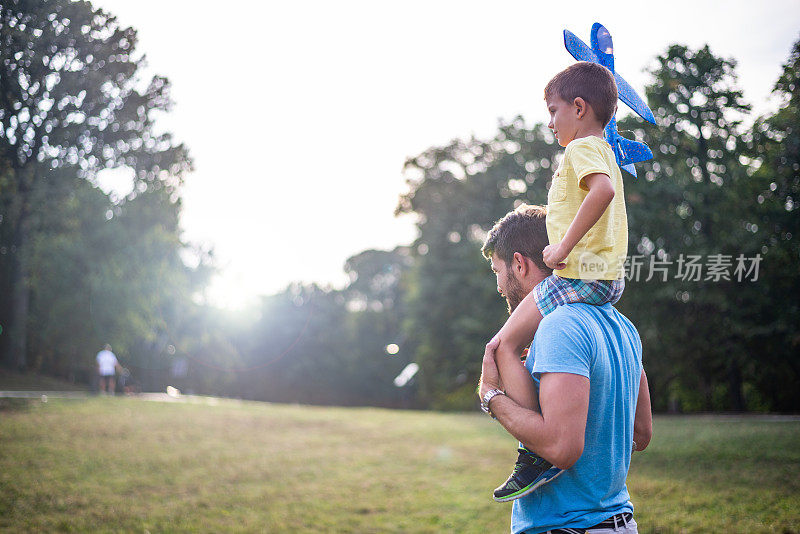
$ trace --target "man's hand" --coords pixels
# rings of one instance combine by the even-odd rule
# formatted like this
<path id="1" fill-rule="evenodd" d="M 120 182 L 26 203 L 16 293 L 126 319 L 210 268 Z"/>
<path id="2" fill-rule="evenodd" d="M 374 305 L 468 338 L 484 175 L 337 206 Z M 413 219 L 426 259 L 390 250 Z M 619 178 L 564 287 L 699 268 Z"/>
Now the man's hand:
<path id="1" fill-rule="evenodd" d="M 482 372 L 479 384 L 478 394 L 481 400 L 485 394 L 492 389 L 499 389 L 499 383 L 500 381 L 498 369 L 495 360 L 495 351 L 499 345 L 499 338 L 495 337 L 486 345 L 482 365 Z"/>
<path id="2" fill-rule="evenodd" d="M 562 242 L 547 245 L 543 250 L 543 259 L 545 264 L 552 269 L 562 269 L 566 267 L 564 261 L 570 253 L 564 250 L 563 251 Z"/>

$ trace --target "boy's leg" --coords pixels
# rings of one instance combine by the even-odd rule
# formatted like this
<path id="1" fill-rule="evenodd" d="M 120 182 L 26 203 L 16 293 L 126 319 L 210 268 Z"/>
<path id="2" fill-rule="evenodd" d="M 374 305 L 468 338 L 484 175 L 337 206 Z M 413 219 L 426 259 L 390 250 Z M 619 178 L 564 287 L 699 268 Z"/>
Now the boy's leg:
<path id="1" fill-rule="evenodd" d="M 503 386 L 507 395 L 520 405 L 539 412 L 538 397 L 534 382 L 530 374 L 520 359 L 523 349 L 531 343 L 543 316 L 537 298 L 542 299 L 543 310 L 552 311 L 557 304 L 550 299 L 548 290 L 552 285 L 545 283 L 540 292 L 538 287 L 523 299 L 496 336 L 501 340 L 495 352 L 495 357 Z M 520 443 L 519 455 L 511 474 L 503 484 L 494 490 L 493 497 L 498 503 L 513 500 L 526 495 L 560 475 L 562 471 Z"/>
<path id="2" fill-rule="evenodd" d="M 517 461 L 511 474 L 503 484 L 494 490 L 493 495 L 494 500 L 498 502 L 505 502 L 517 499 L 526 495 L 557 478 L 563 471 L 535 453 L 525 448 L 520 448 Z"/>
<path id="3" fill-rule="evenodd" d="M 529 373 L 520 360 L 521 353 L 532 341 L 539 324 L 543 317 L 542 310 L 546 313 L 553 311 L 556 307 L 565 304 L 581 302 L 596 305 L 602 305 L 608 302 L 614 304 L 619 300 L 624 289 L 624 279 L 612 281 L 583 281 L 551 276 L 522 300 L 496 336 L 500 341 L 495 353 L 495 357 L 502 383 L 507 395 L 520 405 L 526 408 L 539 411 L 537 395 L 534 383 Z"/>
<path id="4" fill-rule="evenodd" d="M 561 305 L 580 302 L 597 305 L 618 301 L 624 288 L 624 279 L 613 281 L 588 281 L 550 276 L 523 299 L 498 334 L 500 341 L 495 357 L 507 395 L 524 407 L 539 411 L 537 395 L 532 378 L 520 361 L 520 355 L 523 348 L 531 342 L 543 316 Z M 521 444 L 518 459 L 512 473 L 506 481 L 494 491 L 494 500 L 502 502 L 517 499 L 528 494 L 559 476 L 563 471 Z"/>
<path id="5" fill-rule="evenodd" d="M 507 395 L 522 407 L 538 411 L 538 404 L 537 395 L 533 379 L 520 359 L 523 350 L 530 344 L 542 317 L 531 291 L 520 303 L 500 330 L 496 336 L 500 341 L 495 353 L 495 358 L 500 376 Z"/>

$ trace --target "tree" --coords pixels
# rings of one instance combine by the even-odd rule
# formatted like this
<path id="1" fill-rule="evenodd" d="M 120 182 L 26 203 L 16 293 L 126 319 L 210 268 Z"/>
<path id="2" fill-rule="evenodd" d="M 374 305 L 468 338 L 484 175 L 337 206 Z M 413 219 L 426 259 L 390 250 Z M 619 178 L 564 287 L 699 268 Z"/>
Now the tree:
<path id="1" fill-rule="evenodd" d="M 85 1 L 49 0 L 38 1 L 10 0 L 0 5 L 0 165 L 4 202 L 2 235 L 6 252 L 3 258 L 2 309 L 7 311 L 1 319 L 8 327 L 1 348 L 5 365 L 21 368 L 26 366 L 32 251 L 35 218 L 52 188 L 50 170 L 71 170 L 82 179 L 92 180 L 101 169 L 126 166 L 132 169 L 134 184 L 131 200 L 141 193 L 161 191 L 169 202 L 176 203 L 183 174 L 192 167 L 186 148 L 173 143 L 170 134 L 157 134 L 153 127 L 158 113 L 170 109 L 169 81 L 157 75 L 144 87 L 138 77 L 145 60 L 135 55 L 137 37 L 134 28 L 121 28 L 114 17 Z"/>
<path id="2" fill-rule="evenodd" d="M 546 203 L 546 188 L 555 167 L 556 143 L 549 131 L 540 124 L 529 128 L 520 117 L 501 125 L 497 134 L 492 140 L 456 140 L 444 147 L 434 147 L 407 161 L 405 167 L 410 191 L 402 197 L 397 212 L 414 213 L 418 218 L 419 237 L 414 244 L 415 260 L 409 279 L 407 296 L 408 316 L 404 328 L 414 359 L 420 366 L 419 380 L 421 401 L 433 407 L 463 409 L 472 405 L 474 398 L 474 385 L 479 375 L 482 347 L 501 326 L 505 316 L 504 306 L 496 290 L 495 281 L 480 251 L 485 236 L 494 223 L 520 202 Z"/>
<path id="3" fill-rule="evenodd" d="M 640 178 L 625 180 L 630 232 L 631 276 L 620 306 L 641 331 L 656 409 L 666 409 L 670 400 L 688 410 L 781 408 L 798 405 L 795 396 L 776 392 L 768 384 L 797 378 L 797 361 L 789 356 L 797 345 L 797 267 L 795 199 L 796 195 L 796 104 L 796 51 L 776 89 L 787 104 L 777 116 L 762 121 L 751 137 L 743 123 L 750 109 L 736 85 L 735 61 L 715 56 L 707 46 L 696 50 L 673 44 L 658 59 L 645 94 L 659 121 L 656 127 L 628 117 L 618 124 L 653 146 L 656 158 L 639 166 Z M 457 141 L 446 147 L 433 148 L 406 163 L 411 191 L 401 199 L 399 211 L 420 217 L 415 263 L 409 282 L 407 332 L 416 339 L 415 357 L 421 366 L 421 392 L 430 406 L 466 406 L 472 380 L 478 375 L 480 347 L 502 321 L 490 281 L 483 282 L 477 252 L 484 231 L 518 201 L 542 202 L 557 150 L 542 128 L 526 131 L 518 122 L 502 126 L 496 138 L 486 143 Z M 688 275 L 687 262 L 701 259 L 699 279 Z M 754 269 L 763 255 L 761 278 L 756 278 Z M 663 278 L 650 267 L 669 267 Z M 636 260 L 646 262 L 637 277 Z M 743 265 L 751 276 L 737 269 Z"/>
<path id="4" fill-rule="evenodd" d="M 643 334 L 656 407 L 663 409 L 670 397 L 692 409 L 747 409 L 744 389 L 752 384 L 756 358 L 750 343 L 753 310 L 764 304 L 760 287 L 751 280 L 739 280 L 734 271 L 738 258 L 756 258 L 760 248 L 754 237 L 752 203 L 739 193 L 750 180 L 748 162 L 740 157 L 745 149 L 742 121 L 750 110 L 736 86 L 735 61 L 716 57 L 707 46 L 695 51 L 675 44 L 657 58 L 658 66 L 651 71 L 653 82 L 645 91 L 659 123 L 657 127 L 628 120 L 619 124 L 634 130 L 654 147 L 655 159 L 642 165 L 645 178 L 626 182 L 630 234 L 631 254 L 645 255 L 647 261 L 672 265 L 668 280 L 645 281 L 645 276 L 629 282 L 621 307 L 632 315 Z M 727 276 L 717 277 L 705 269 L 697 280 L 687 274 L 686 264 L 693 256 L 701 258 L 701 267 L 709 268 L 715 258 L 731 266 Z"/>
<path id="5" fill-rule="evenodd" d="M 31 269 L 29 323 L 34 326 L 28 333 L 28 370 L 81 379 L 91 370 L 91 350 L 111 340 L 127 366 L 144 367 L 146 355 L 135 349 L 143 342 L 150 343 L 163 331 L 173 331 L 180 316 L 189 311 L 191 296 L 202 280 L 194 280 L 196 273 L 184 265 L 179 255 L 182 245 L 178 240 L 177 207 L 162 197 L 163 191 L 146 192 L 115 206 L 105 194 L 67 169 L 49 172 L 49 196 L 32 216 L 34 221 L 29 253 Z"/>
<path id="6" fill-rule="evenodd" d="M 766 408 L 782 411 L 797 411 L 800 406 L 800 393 L 796 385 L 800 377 L 800 362 L 797 357 L 800 347 L 798 328 L 800 321 L 800 220 L 798 216 L 800 193 L 800 39 L 794 44 L 773 92 L 781 104 L 777 113 L 757 119 L 747 140 L 749 149 L 742 159 L 748 164 L 750 177 L 736 193 L 747 201 L 752 220 L 750 225 L 756 250 L 764 256 L 761 282 L 758 288 L 758 307 L 749 313 L 752 325 L 749 331 L 748 348 L 751 354 L 758 354 L 758 366 L 753 375 L 756 389 L 765 400 Z"/>

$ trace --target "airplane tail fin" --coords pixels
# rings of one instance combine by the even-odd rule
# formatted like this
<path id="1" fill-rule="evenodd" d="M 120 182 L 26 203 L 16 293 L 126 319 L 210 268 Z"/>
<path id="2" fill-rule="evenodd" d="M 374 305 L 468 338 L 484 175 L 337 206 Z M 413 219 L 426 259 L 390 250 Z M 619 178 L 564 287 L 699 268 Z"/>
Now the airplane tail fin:
<path id="1" fill-rule="evenodd" d="M 637 173 L 634 165 L 632 164 L 629 164 L 625 165 L 621 165 L 620 168 L 626 171 L 630 174 L 635 178 L 637 177 Z"/>

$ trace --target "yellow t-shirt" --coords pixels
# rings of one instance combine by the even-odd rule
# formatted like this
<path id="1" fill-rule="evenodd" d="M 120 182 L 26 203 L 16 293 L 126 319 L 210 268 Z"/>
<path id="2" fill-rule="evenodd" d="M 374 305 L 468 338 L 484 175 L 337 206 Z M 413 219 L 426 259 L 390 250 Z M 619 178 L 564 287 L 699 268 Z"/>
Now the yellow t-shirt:
<path id="1" fill-rule="evenodd" d="M 615 190 L 614 198 L 598 221 L 576 245 L 565 261 L 567 267 L 553 272 L 560 277 L 589 280 L 613 280 L 621 278 L 628 243 L 627 219 L 622 176 L 611 146 L 604 140 L 594 135 L 573 140 L 566 148 L 563 160 L 554 174 L 548 196 L 548 208 L 546 222 L 549 241 L 555 243 L 562 240 L 587 194 L 588 190 L 582 180 L 585 176 L 595 173 L 603 173 L 609 176 Z"/>

